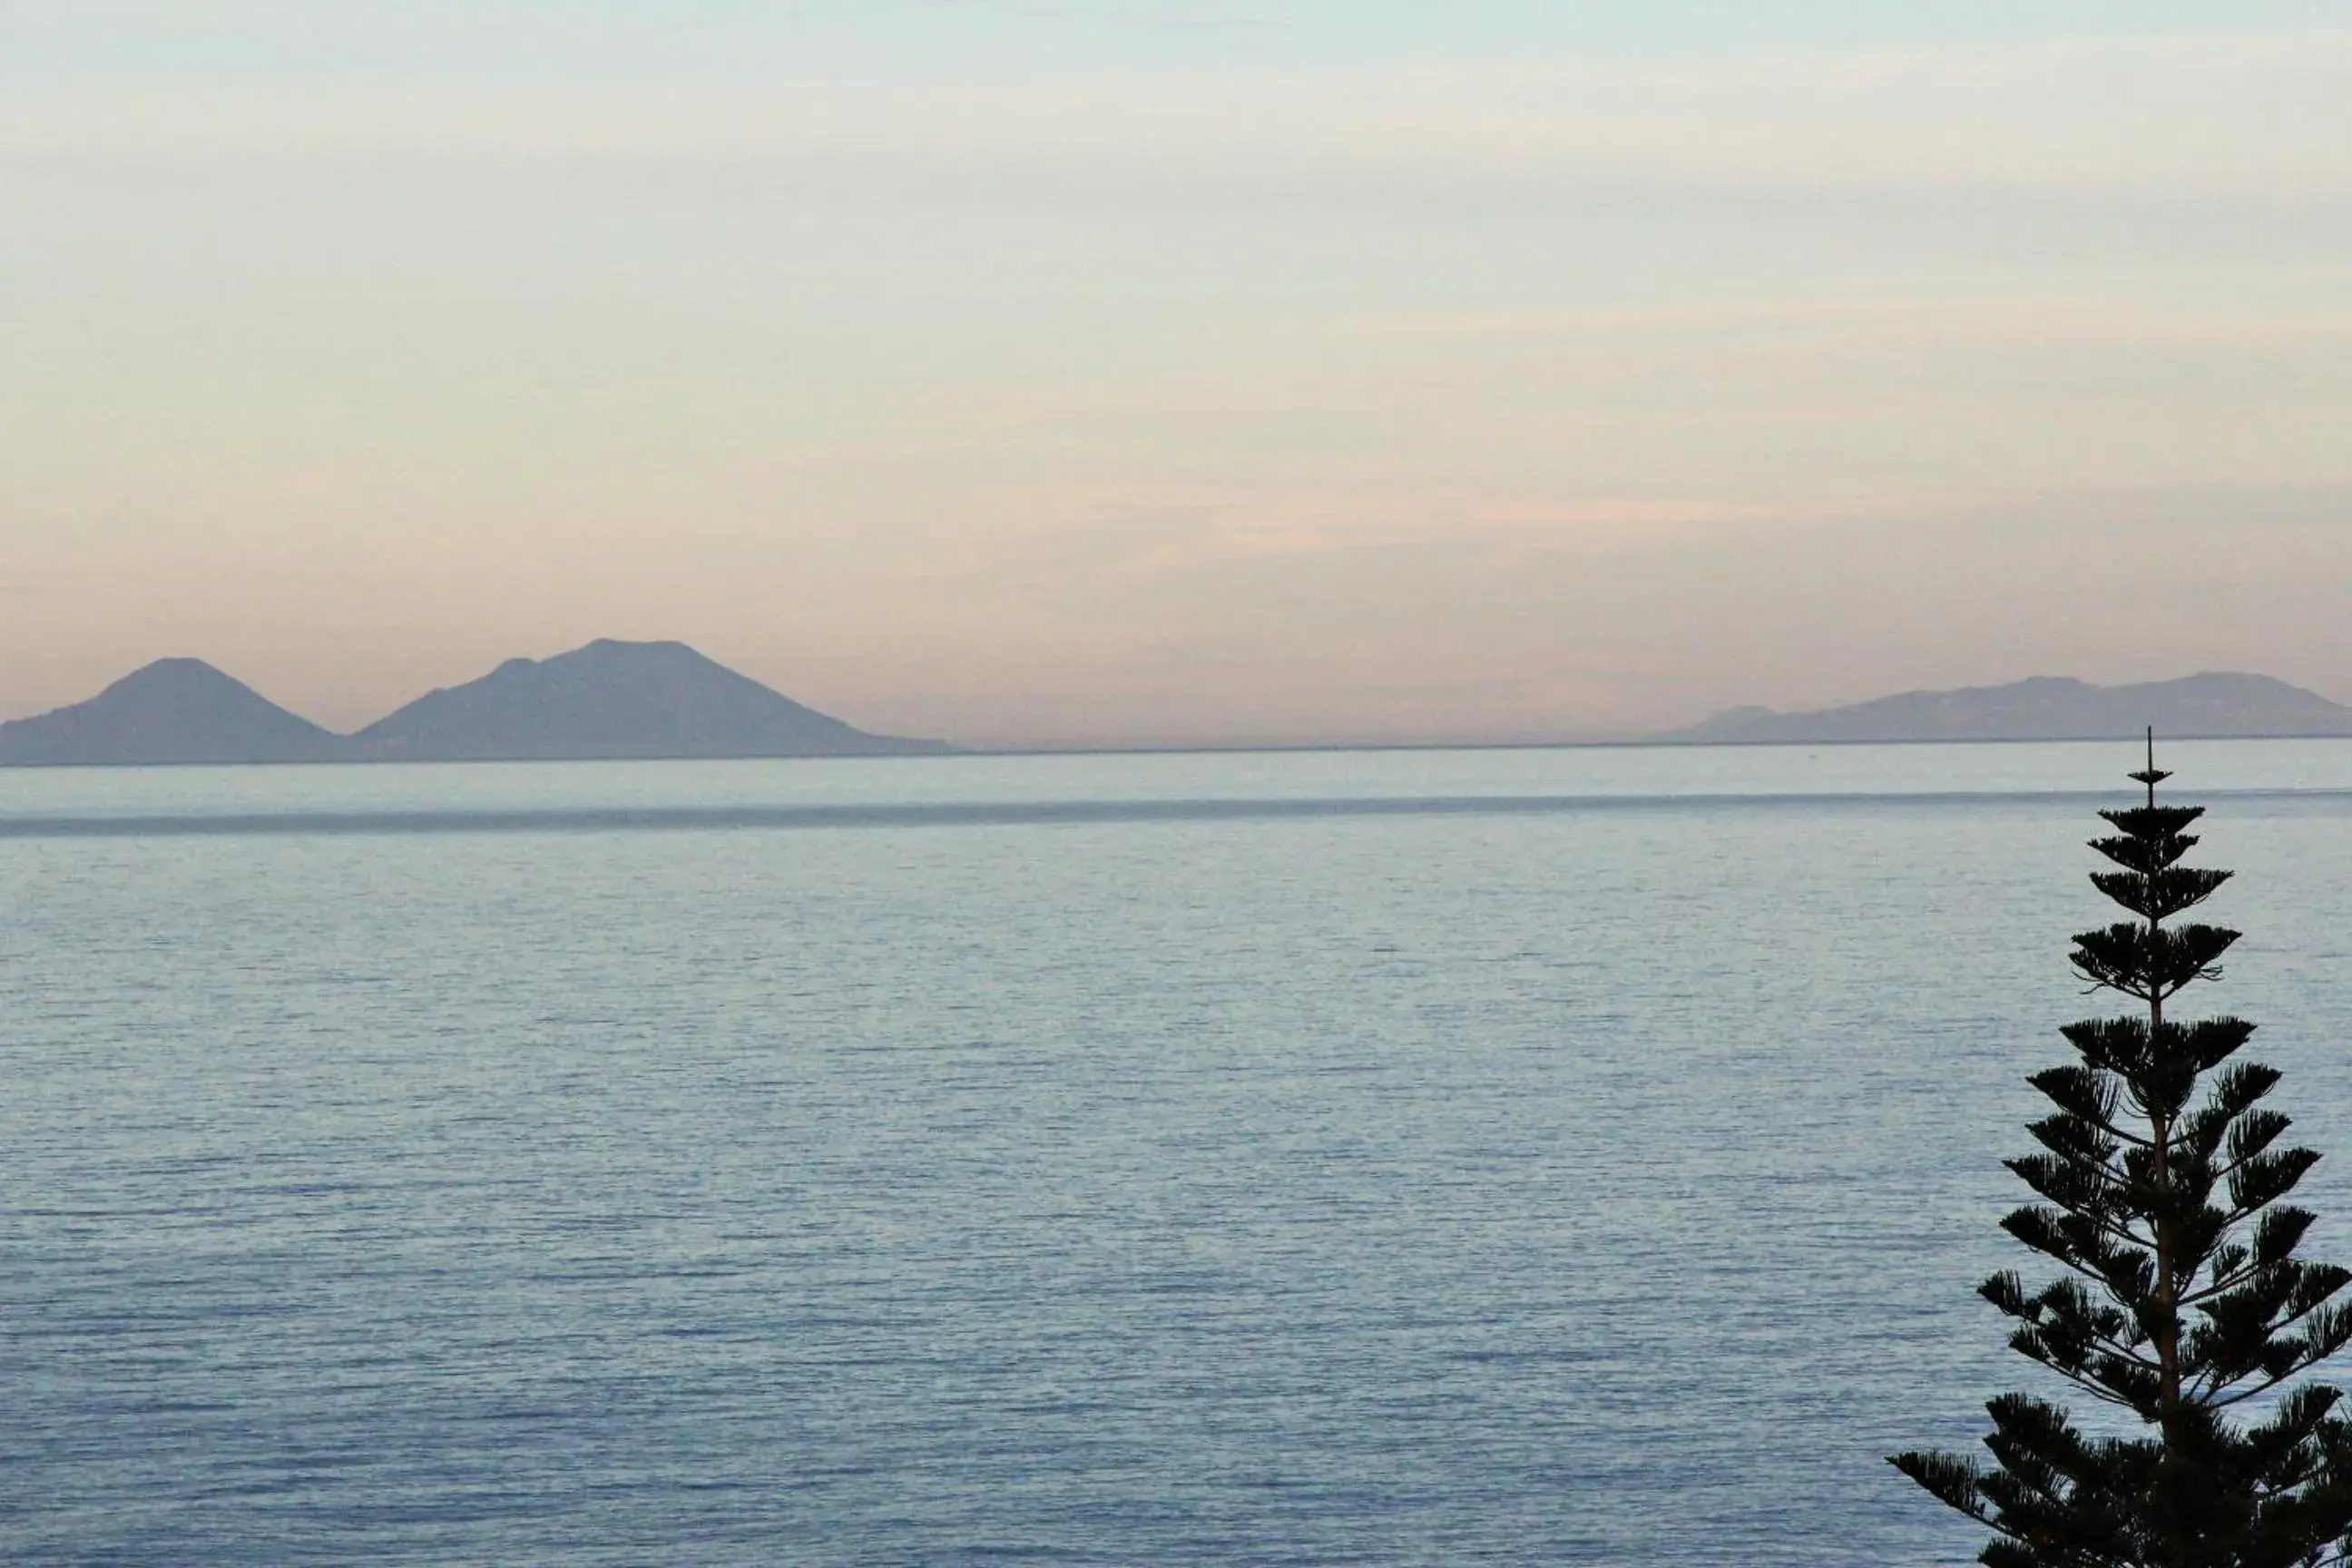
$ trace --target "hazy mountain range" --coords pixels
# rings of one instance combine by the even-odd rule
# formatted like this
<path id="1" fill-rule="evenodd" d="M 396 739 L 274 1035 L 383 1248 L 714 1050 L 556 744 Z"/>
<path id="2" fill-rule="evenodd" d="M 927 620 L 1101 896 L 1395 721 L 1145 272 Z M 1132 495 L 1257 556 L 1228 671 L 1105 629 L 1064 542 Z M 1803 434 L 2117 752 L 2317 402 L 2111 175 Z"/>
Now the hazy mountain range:
<path id="1" fill-rule="evenodd" d="M 512 659 L 475 682 L 429 693 L 353 735 L 340 735 L 293 714 L 201 659 L 169 658 L 142 668 L 89 700 L 0 726 L 0 765 L 59 765 L 752 757 L 901 754 L 948 751 L 941 742 L 874 735 L 814 710 L 676 642 L 632 643 L 602 640 L 547 660 Z"/>
<path id="2" fill-rule="evenodd" d="M 2117 739 L 2137 736 L 2152 725 L 2159 736 L 2176 739 L 2352 735 L 2352 710 L 2272 677 L 2209 671 L 2171 681 L 2106 687 L 2063 678 L 2034 678 L 2006 686 L 1909 692 L 1819 711 L 1783 713 L 1755 707 L 1731 710 L 1658 739 L 1694 743 Z"/>
<path id="3" fill-rule="evenodd" d="M 872 734 L 811 709 L 677 642 L 599 641 L 547 660 L 512 659 L 472 683 L 432 691 L 352 735 L 335 733 L 283 709 L 211 665 L 191 658 L 161 659 L 125 677 L 92 700 L 0 726 L 0 766 L 409 761 L 590 760 L 917 754 L 951 751 L 942 742 Z M 2107 739 L 2137 736 L 2150 724 L 2165 738 L 2352 735 L 2352 709 L 2260 674 L 2206 673 L 2171 681 L 2104 688 L 2068 679 L 2038 678 L 2006 686 L 1904 693 L 1851 706 L 1794 714 L 1742 707 L 1652 740 L 1680 743 L 1717 743 Z"/>

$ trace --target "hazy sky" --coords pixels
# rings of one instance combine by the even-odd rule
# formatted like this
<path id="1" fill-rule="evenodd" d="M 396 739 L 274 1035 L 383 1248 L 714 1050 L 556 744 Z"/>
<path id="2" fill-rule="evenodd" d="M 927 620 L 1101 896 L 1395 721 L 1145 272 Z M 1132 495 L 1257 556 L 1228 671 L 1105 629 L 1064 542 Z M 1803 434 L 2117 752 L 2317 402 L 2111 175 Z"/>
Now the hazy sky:
<path id="1" fill-rule="evenodd" d="M 1907 0 L 0 0 L 0 716 L 76 700 L 151 657 L 205 656 L 322 722 L 356 725 L 424 689 L 601 636 L 677 637 L 853 722 L 970 741 L 1553 737 L 1663 726 L 1742 701 L 1808 707 L 1914 686 L 2260 668 L 2352 701 L 2352 16 L 2328 4 Z"/>

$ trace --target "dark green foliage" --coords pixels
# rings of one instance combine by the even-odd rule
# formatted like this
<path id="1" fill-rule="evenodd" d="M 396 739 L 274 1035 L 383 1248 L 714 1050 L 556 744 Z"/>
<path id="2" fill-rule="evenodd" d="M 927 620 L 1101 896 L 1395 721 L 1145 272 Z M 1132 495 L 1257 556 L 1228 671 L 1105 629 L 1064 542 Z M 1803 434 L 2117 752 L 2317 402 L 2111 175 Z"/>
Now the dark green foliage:
<path id="1" fill-rule="evenodd" d="M 2074 966 L 2086 982 L 2141 1004 L 2129 1015 L 2078 1022 L 2063 1031 L 2080 1059 L 2032 1079 L 2054 1111 L 2028 1129 L 2040 1150 L 2008 1163 L 2040 1199 L 2006 1217 L 2008 1234 L 2070 1271 L 2038 1289 L 2011 1271 L 1985 1281 L 1981 1295 L 2014 1322 L 2010 1346 L 2120 1414 L 2121 1438 L 2085 1433 L 2061 1406 L 2018 1394 L 1990 1402 L 1990 1465 L 1951 1454 L 1907 1452 L 1891 1462 L 1932 1494 L 1995 1531 L 1979 1560 L 1994 1568 L 2310 1568 L 2352 1563 L 2352 1430 L 2331 1387 L 2281 1385 L 2352 1341 L 2352 1308 L 2336 1300 L 2352 1274 L 2294 1256 L 2314 1215 L 2283 1203 L 2319 1156 L 2278 1144 L 2290 1121 L 2263 1104 L 2281 1075 L 2235 1057 L 2254 1028 L 2236 1017 L 2176 1019 L 2168 1007 L 2186 986 L 2212 979 L 2239 933 L 2210 925 L 2165 923 L 2203 903 L 2231 874 L 2182 868 L 2201 808 L 2158 806 L 2152 749 L 2144 805 L 2101 813 L 2115 831 L 2091 846 L 2119 868 L 2094 876 L 2096 888 L 2135 918 L 2076 936 Z"/>

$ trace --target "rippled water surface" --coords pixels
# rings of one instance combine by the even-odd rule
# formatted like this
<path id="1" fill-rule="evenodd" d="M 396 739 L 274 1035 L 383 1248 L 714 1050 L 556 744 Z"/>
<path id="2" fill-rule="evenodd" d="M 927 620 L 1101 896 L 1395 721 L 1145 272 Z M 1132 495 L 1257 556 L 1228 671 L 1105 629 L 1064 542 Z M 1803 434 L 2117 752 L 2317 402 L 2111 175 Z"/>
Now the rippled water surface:
<path id="1" fill-rule="evenodd" d="M 1972 1285 L 2017 1258 L 1995 1228 L 2056 1026 L 2088 1007 L 2064 968 L 2067 933 L 2102 917 L 2082 845 L 2132 761 L 2126 747 L 2010 746 L 894 760 L 890 762 L 0 773 L 0 1561 L 31 1563 L 1923 1563 L 1965 1561 L 1977 1543 L 1881 1462 L 1898 1445 L 1972 1442 L 1985 1395 L 2029 1378 Z M 2352 742 L 2176 746 L 2181 784 L 2214 808 L 2210 858 L 2242 870 L 2216 912 L 2249 932 L 2216 999 L 2264 1023 L 2257 1054 L 2289 1070 L 2279 1101 L 2330 1159 L 2308 1184 L 2319 1253 L 2352 1257 Z"/>

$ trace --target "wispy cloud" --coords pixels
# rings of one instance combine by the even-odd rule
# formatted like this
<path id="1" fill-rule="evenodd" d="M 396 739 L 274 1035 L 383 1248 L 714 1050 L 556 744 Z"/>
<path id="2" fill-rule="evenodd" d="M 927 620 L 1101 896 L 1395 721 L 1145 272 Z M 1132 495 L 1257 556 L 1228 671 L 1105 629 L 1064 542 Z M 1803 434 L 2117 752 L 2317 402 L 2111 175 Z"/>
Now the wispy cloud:
<path id="1" fill-rule="evenodd" d="M 251 80 L 21 83 L 0 101 L 0 153 L 9 156 L 289 163 L 383 160 L 706 163 L 872 185 L 1008 182 L 1075 193 L 1144 187 L 1569 190 L 1597 185 L 1796 192 L 1957 187 L 2352 198 L 2352 32 L 2288 37 L 2120 38 L 1955 50 L 1793 56 L 1709 61 L 1581 58 L 1346 72 L 1065 73 L 953 80 L 903 77 L 814 80 L 781 69 L 772 80 L 577 82 L 455 74 L 319 85 Z"/>
<path id="2" fill-rule="evenodd" d="M 2155 346 L 2277 345 L 2352 338 L 2352 306 L 2336 299 L 2299 310 L 2268 299 L 2182 299 L 2182 290 L 2151 291 L 2123 284 L 2095 291 L 1981 295 L 1925 291 L 1900 298 L 1795 298 L 1607 308 L 1401 312 L 1349 318 L 1331 323 L 1332 332 L 1376 341 L 1526 343 L 1549 340 L 1697 337 L 1719 339 L 1727 334 L 1868 333 L 1879 341 L 1977 339 L 1994 333 L 2041 343 L 2135 343 Z M 2352 265 L 2322 264 L 2305 269 L 2311 283 L 2340 295 L 2352 291 Z"/>
<path id="3" fill-rule="evenodd" d="M 61 701 L 153 652 L 195 649 L 250 668 L 295 701 L 352 720 L 502 656 L 608 634 L 683 636 L 881 725 L 967 736 L 1560 732 L 2043 670 L 2168 674 L 2210 661 L 2263 666 L 2344 691 L 2346 411 L 2352 395 L 2352 32 L 1768 51 L 1720 5 L 1683 5 L 1713 56 L 1567 49 L 1548 6 L 1355 0 L 0 0 L 0 574 L 31 587 L 0 620 L 0 665 Z"/>

